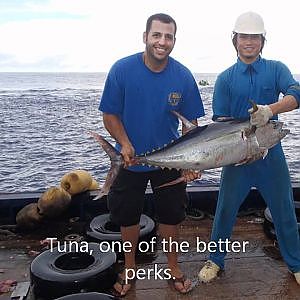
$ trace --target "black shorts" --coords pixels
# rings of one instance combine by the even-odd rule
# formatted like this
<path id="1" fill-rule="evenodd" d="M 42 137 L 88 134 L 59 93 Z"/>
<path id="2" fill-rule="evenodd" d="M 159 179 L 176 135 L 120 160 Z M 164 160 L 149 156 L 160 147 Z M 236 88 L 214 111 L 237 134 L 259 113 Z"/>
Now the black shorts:
<path id="1" fill-rule="evenodd" d="M 155 210 L 159 223 L 170 225 L 176 225 L 185 219 L 185 210 L 187 201 L 186 186 L 184 182 L 169 186 L 156 189 L 154 188 L 175 179 L 181 176 L 180 171 L 166 169 L 162 170 L 162 169 L 146 172 L 135 172 L 125 169 L 121 169 L 113 184 L 110 189 L 108 196 L 108 205 L 111 215 L 112 221 L 121 226 L 130 226 L 138 224 L 143 210 L 144 204 L 145 191 L 149 180 L 153 191 Z"/>

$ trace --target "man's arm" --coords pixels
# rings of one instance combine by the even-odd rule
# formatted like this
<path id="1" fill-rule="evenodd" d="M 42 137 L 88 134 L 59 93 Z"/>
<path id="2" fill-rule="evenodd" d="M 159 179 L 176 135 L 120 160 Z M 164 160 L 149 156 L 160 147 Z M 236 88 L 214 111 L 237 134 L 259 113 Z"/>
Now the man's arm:
<path id="1" fill-rule="evenodd" d="M 252 112 L 253 110 L 254 109 L 250 109 L 251 116 L 250 120 L 251 124 L 259 127 L 265 125 L 273 115 L 276 115 L 282 113 L 291 111 L 297 108 L 298 107 L 298 103 L 295 97 L 291 95 L 287 95 L 283 97 L 283 99 L 275 103 L 273 103 L 269 105 L 257 105 L 258 109 L 256 112 Z"/>
<path id="2" fill-rule="evenodd" d="M 291 111 L 299 107 L 300 101 L 300 88 L 299 83 L 295 81 L 290 71 L 283 63 L 277 62 L 277 80 L 276 84 L 278 85 L 280 91 L 285 95 L 282 100 L 273 103 L 268 105 L 258 105 L 258 110 L 251 114 L 250 122 L 254 125 L 258 126 L 262 126 L 267 123 L 270 118 L 274 115 L 278 115 L 278 114 Z"/>
<path id="3" fill-rule="evenodd" d="M 125 163 L 125 167 L 131 165 L 131 159 L 134 157 L 135 151 L 129 139 L 122 123 L 118 116 L 111 114 L 103 113 L 103 120 L 105 128 L 106 128 L 111 135 L 121 146 L 121 153 L 123 157 Z"/>
<path id="4" fill-rule="evenodd" d="M 273 115 L 276 115 L 282 113 L 291 111 L 297 108 L 298 108 L 298 103 L 295 97 L 291 95 L 287 95 L 283 97 L 283 99 L 275 103 L 269 105 L 270 109 L 271 108 Z"/>

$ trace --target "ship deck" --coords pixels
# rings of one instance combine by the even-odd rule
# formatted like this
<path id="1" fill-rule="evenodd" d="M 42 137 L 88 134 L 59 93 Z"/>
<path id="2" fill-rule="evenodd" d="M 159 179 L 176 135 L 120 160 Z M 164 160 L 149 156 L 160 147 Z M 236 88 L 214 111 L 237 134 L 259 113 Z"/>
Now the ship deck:
<path id="1" fill-rule="evenodd" d="M 197 236 L 201 241 L 208 242 L 212 224 L 212 220 L 207 217 L 201 220 L 194 220 L 188 219 L 183 222 L 180 228 L 180 236 L 179 243 L 184 241 L 188 243 L 188 251 L 179 255 L 180 265 L 186 276 L 193 280 L 194 288 L 188 295 L 181 295 L 173 289 L 167 280 L 156 279 L 152 276 L 143 280 L 138 280 L 125 298 L 129 300 L 135 300 L 139 299 L 148 300 L 163 299 L 167 300 L 182 299 L 300 299 L 300 288 L 288 270 L 279 253 L 273 245 L 273 241 L 266 237 L 261 223 L 262 219 L 256 215 L 238 217 L 231 240 L 249 242 L 245 252 L 229 253 L 226 258 L 226 271 L 222 272 L 219 278 L 209 284 L 199 283 L 197 279 L 197 274 L 207 258 L 208 252 L 202 253 L 196 246 Z M 64 228 L 64 232 L 59 233 L 62 235 L 76 231 L 75 227 L 59 226 L 48 226 L 47 232 L 40 231 L 11 238 L 0 240 L 0 281 L 8 279 L 19 281 L 30 281 L 29 267 L 33 259 L 32 250 L 40 251 L 42 246 L 39 241 L 54 234 L 56 228 Z M 153 269 L 155 265 L 159 268 L 167 268 L 165 254 L 159 246 L 154 258 L 146 260 L 142 255 L 137 258 L 138 268 L 148 270 Z M 0 294 L 0 300 L 10 299 L 11 292 Z M 26 299 L 35 299 L 31 288 Z"/>

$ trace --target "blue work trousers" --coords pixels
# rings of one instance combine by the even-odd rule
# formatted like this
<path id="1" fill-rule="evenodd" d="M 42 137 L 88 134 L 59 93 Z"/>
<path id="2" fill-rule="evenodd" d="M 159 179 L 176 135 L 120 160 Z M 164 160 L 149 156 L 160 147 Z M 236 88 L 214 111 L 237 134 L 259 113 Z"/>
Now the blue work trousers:
<path id="1" fill-rule="evenodd" d="M 250 191 L 251 187 L 256 187 L 259 191 L 270 210 L 272 216 L 281 253 L 290 271 L 294 273 L 300 271 L 300 243 L 297 222 L 289 173 L 285 158 L 280 144 L 270 150 L 266 158 L 252 163 L 248 165 L 223 167 L 222 175 L 217 207 L 213 225 L 211 240 L 217 242 L 221 239 L 223 241 L 230 240 L 234 224 L 235 224 L 238 211 L 241 205 Z M 210 253 L 210 259 L 224 270 L 224 259 L 227 252 L 218 251 L 214 253 Z"/>

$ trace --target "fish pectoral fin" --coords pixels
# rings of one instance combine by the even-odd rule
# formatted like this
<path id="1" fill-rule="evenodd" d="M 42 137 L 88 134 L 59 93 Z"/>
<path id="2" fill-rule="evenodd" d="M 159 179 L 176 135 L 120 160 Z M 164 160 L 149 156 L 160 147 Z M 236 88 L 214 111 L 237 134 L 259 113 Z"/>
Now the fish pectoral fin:
<path id="1" fill-rule="evenodd" d="M 263 156 L 259 155 L 253 155 L 255 156 L 248 157 L 245 159 L 241 161 L 234 165 L 234 166 L 238 166 L 251 163 L 261 158 Z"/>
<path id="2" fill-rule="evenodd" d="M 260 147 L 260 151 L 257 153 L 251 156 L 249 156 L 243 160 L 234 165 L 234 166 L 238 166 L 251 163 L 262 158 L 263 159 L 267 156 L 268 152 L 268 149 L 263 147 Z"/>
<path id="3" fill-rule="evenodd" d="M 245 140 L 246 140 L 255 133 L 256 129 L 256 126 L 251 126 L 251 127 L 243 129 L 241 135 L 242 139 Z"/>
<path id="4" fill-rule="evenodd" d="M 182 121 L 182 122 L 185 126 L 188 132 L 189 131 L 193 129 L 198 127 L 197 126 L 188 120 L 186 118 L 176 111 L 172 110 L 171 112 L 178 117 L 178 119 Z"/>

